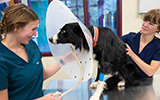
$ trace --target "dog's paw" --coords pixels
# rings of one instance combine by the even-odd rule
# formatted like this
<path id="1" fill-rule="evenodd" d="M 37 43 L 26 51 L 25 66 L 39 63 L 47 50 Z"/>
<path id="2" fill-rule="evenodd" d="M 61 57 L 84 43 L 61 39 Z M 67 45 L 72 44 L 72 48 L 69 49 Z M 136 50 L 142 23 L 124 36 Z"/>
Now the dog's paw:
<path id="1" fill-rule="evenodd" d="M 120 81 L 117 85 L 118 90 L 124 90 L 125 88 L 125 81 Z"/>
<path id="2" fill-rule="evenodd" d="M 95 82 L 90 85 L 90 90 L 96 90 L 97 88 L 98 82 Z"/>
<path id="3" fill-rule="evenodd" d="M 97 88 L 95 92 L 91 98 L 89 99 L 92 100 L 100 100 L 100 97 L 102 93 L 104 88 L 107 86 L 105 82 L 101 81 L 98 81 L 97 83 L 97 87 L 95 88 Z"/>

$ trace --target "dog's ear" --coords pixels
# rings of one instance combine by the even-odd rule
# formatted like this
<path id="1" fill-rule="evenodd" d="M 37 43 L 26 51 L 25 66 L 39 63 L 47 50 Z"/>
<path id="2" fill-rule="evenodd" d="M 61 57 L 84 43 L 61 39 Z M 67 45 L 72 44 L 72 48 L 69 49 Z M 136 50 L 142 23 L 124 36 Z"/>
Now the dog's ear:
<path id="1" fill-rule="evenodd" d="M 89 47 L 87 41 L 81 28 L 80 25 L 78 23 L 74 23 L 74 25 L 75 26 L 73 30 L 74 33 L 79 37 L 78 39 L 80 39 L 80 41 L 83 41 L 81 42 L 83 44 L 83 47 L 86 51 L 89 51 Z M 76 44 L 81 46 L 81 44 Z M 81 47 L 80 49 L 82 49 Z M 83 42 L 83 43 L 82 42 Z"/>
<path id="2" fill-rule="evenodd" d="M 74 25 L 73 32 L 77 34 L 78 35 L 82 35 L 83 33 L 82 29 L 81 28 L 78 23 L 74 23 Z"/>

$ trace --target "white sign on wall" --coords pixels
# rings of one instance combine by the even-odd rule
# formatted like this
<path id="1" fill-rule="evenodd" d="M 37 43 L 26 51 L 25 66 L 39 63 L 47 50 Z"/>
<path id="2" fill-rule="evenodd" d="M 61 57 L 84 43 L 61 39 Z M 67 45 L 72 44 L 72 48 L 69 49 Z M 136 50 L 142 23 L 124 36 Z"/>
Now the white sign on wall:
<path id="1" fill-rule="evenodd" d="M 160 0 L 139 0 L 139 13 L 145 13 L 150 10 L 153 9 L 160 8 Z"/>

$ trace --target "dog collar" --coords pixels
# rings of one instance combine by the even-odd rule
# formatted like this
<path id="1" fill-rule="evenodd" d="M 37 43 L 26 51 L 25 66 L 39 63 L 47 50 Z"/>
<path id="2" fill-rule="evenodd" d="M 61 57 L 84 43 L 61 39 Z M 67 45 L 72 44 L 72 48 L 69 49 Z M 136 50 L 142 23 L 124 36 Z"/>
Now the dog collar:
<path id="1" fill-rule="evenodd" d="M 94 32 L 93 45 L 94 49 L 95 48 L 97 44 L 98 41 L 99 31 L 97 27 L 94 27 Z"/>

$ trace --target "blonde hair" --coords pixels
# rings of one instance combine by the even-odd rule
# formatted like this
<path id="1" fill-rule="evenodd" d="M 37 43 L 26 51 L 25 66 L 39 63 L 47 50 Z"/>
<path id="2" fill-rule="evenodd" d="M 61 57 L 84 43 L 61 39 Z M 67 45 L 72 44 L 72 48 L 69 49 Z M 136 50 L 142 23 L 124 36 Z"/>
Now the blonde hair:
<path id="1" fill-rule="evenodd" d="M 144 15 L 143 21 L 144 20 L 145 21 L 149 21 L 153 23 L 158 25 L 158 30 L 160 30 L 160 9 L 153 9 L 149 11 Z"/>
<path id="2" fill-rule="evenodd" d="M 21 28 L 27 25 L 29 22 L 37 20 L 40 20 L 37 14 L 30 8 L 24 4 L 22 3 L 16 3 L 18 4 L 14 4 L 10 6 L 6 9 L 4 13 L 2 13 L 2 17 L 0 23 L 0 39 L 2 38 L 1 35 L 1 34 L 9 32 L 14 31 L 14 28 Z"/>

